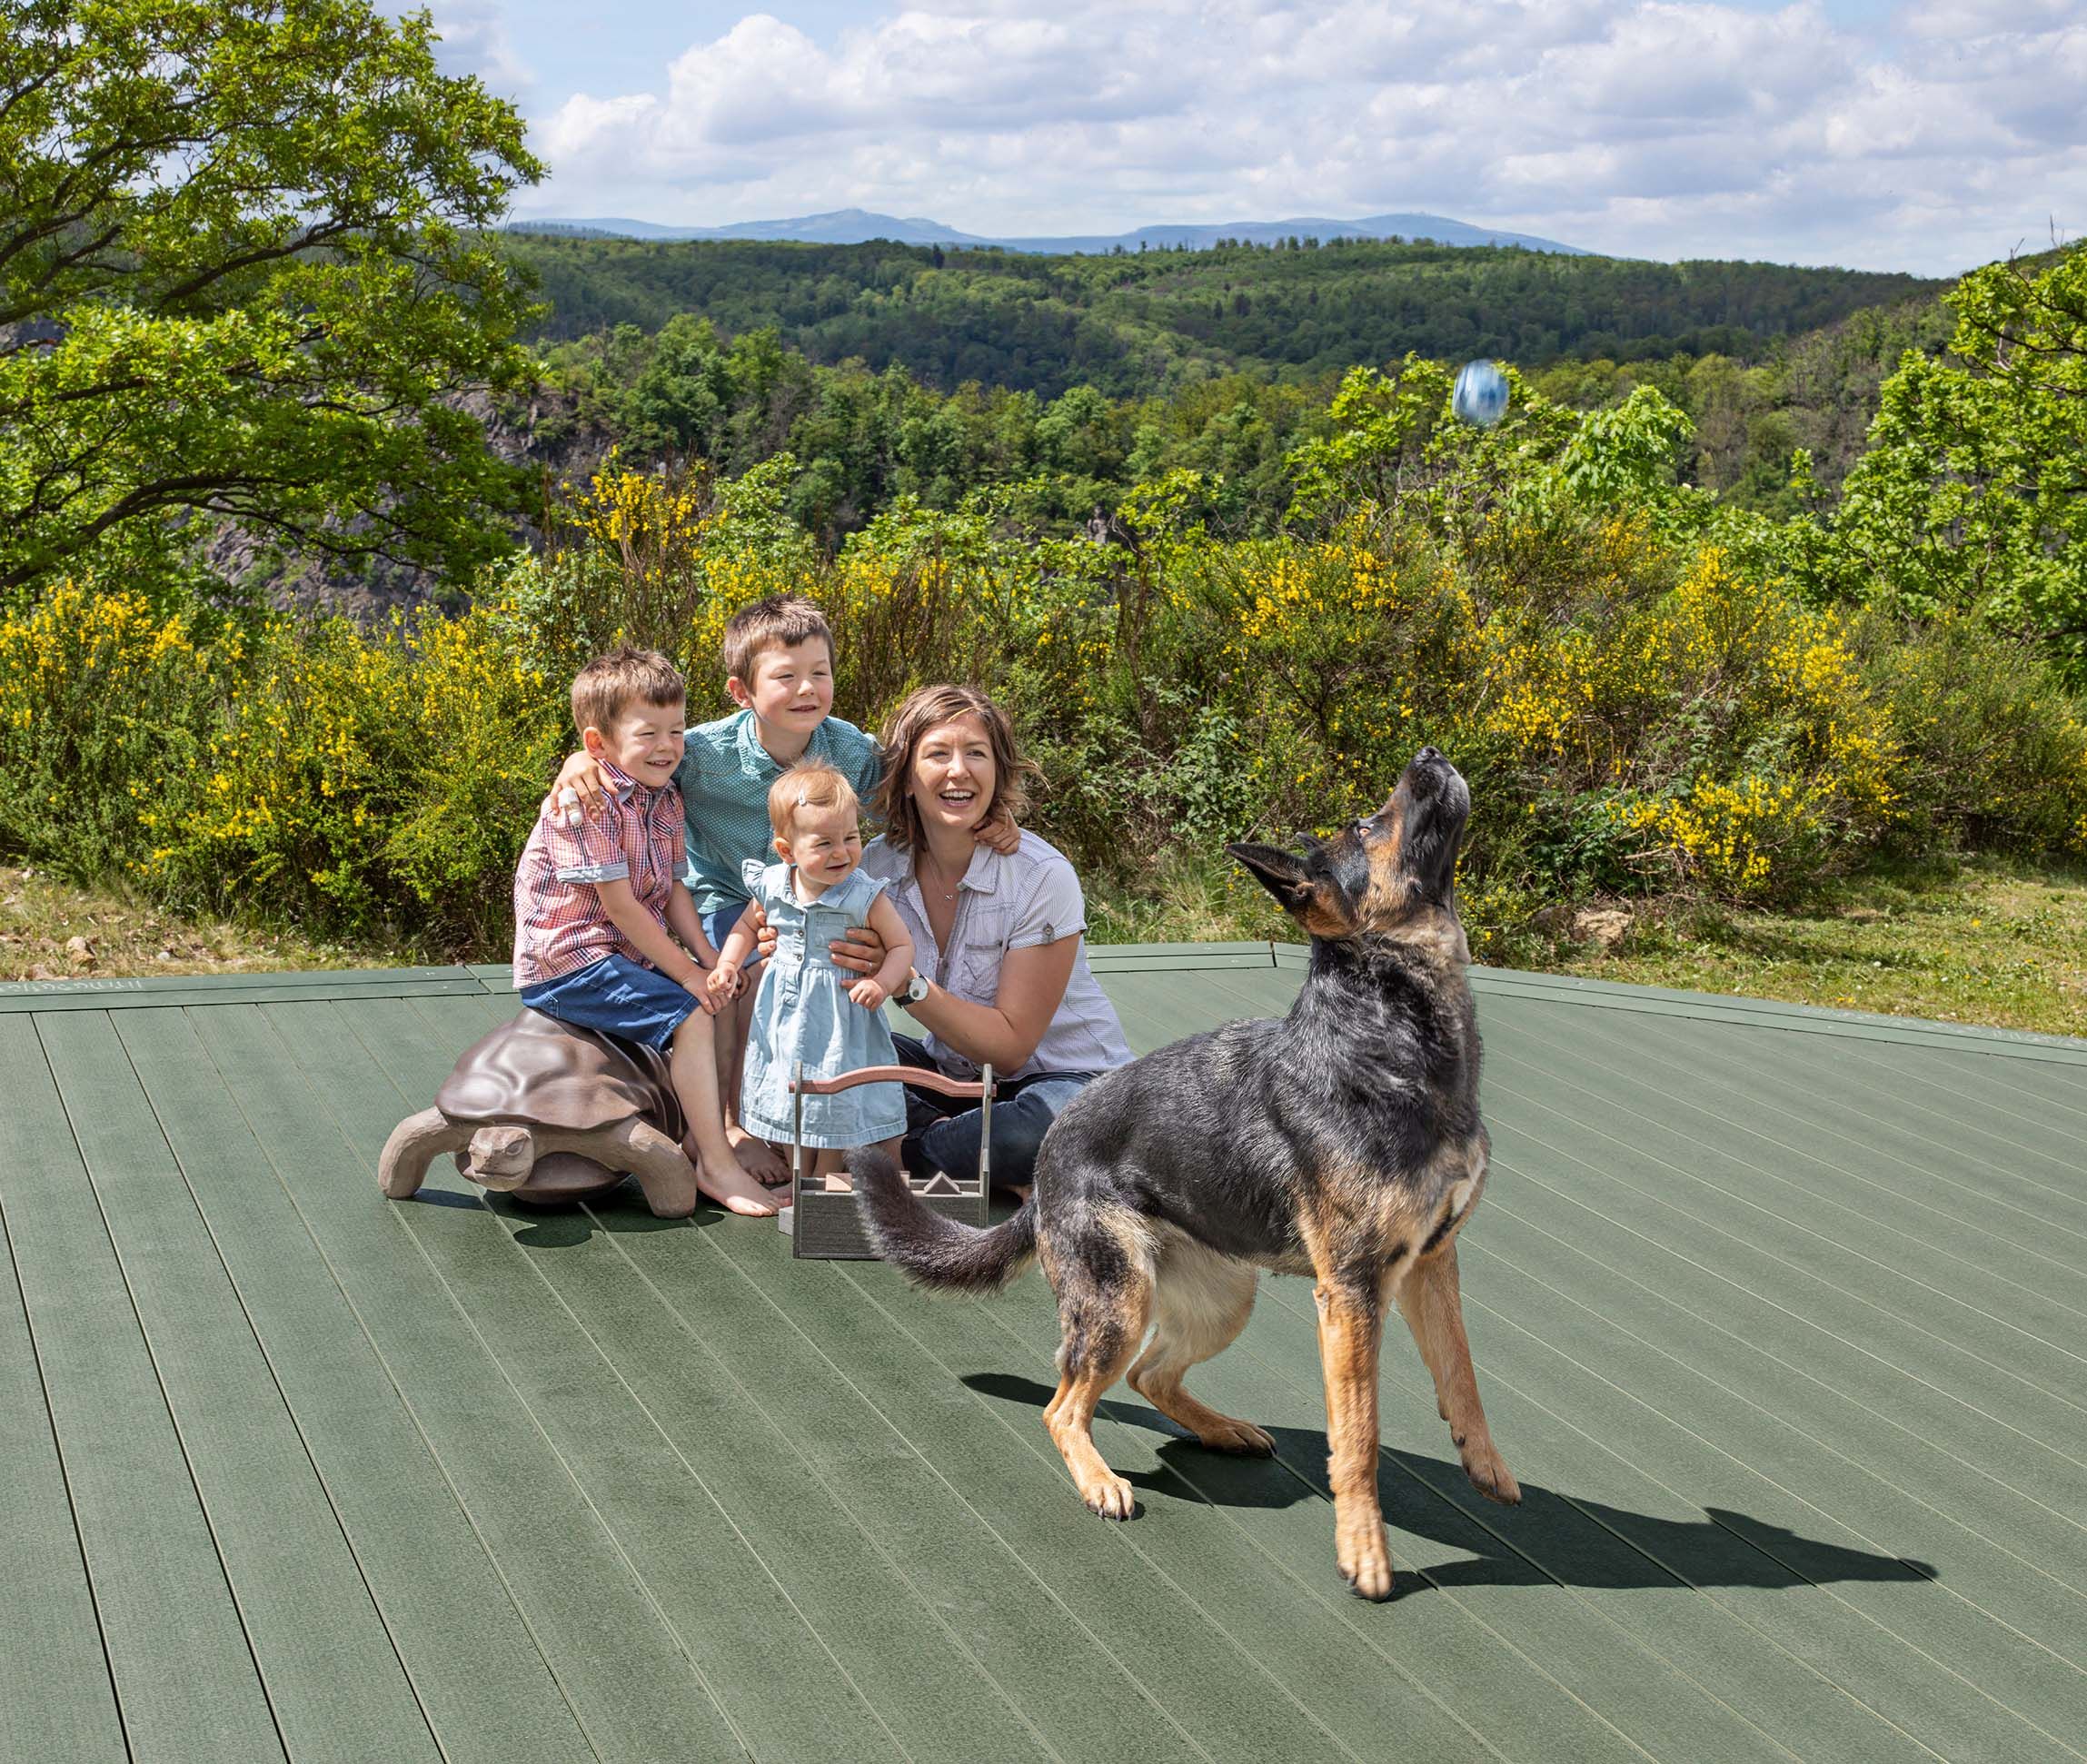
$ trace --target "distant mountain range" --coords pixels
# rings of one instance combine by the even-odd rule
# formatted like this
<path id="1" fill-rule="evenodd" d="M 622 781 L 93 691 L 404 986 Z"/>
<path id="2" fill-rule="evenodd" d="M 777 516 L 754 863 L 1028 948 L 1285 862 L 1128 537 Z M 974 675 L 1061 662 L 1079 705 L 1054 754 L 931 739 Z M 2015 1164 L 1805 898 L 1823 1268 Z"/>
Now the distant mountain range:
<path id="1" fill-rule="evenodd" d="M 1485 227 L 1424 213 L 1394 213 L 1346 221 L 1319 217 L 1221 223 L 1152 225 L 1117 234 L 1052 237 L 987 237 L 965 233 L 927 218 L 898 218 L 853 208 L 822 213 L 705 228 L 673 226 L 625 218 L 518 220 L 508 223 L 509 231 L 574 236 L 619 237 L 650 241 L 725 240 L 792 241 L 849 245 L 876 240 L 959 249 L 994 248 L 1040 254 L 1106 253 L 1118 249 L 1208 248 L 1226 239 L 1264 245 L 1294 237 L 1426 240 L 1455 246 L 1516 246 L 1537 252 L 1585 256 L 1586 251 L 1555 240 Z"/>

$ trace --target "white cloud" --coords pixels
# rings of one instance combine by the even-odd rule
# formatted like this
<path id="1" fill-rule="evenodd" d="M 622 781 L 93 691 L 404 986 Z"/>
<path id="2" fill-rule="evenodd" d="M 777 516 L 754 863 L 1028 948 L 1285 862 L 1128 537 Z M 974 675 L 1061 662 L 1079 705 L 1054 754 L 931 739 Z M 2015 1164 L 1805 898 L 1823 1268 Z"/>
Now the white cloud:
<path id="1" fill-rule="evenodd" d="M 526 92 L 532 83 L 530 72 L 516 51 L 496 0 L 439 0 L 430 7 L 435 34 L 441 38 L 435 53 L 439 71 L 452 76 L 475 75 L 498 95 L 512 97 Z"/>
<path id="2" fill-rule="evenodd" d="M 1245 219 L 1423 209 L 1646 256 L 1757 256 L 1948 271 L 1997 253 L 2046 226 L 2087 226 L 2087 21 L 2077 0 L 1924 0 L 1891 22 L 1842 25 L 1813 0 L 1770 11 L 1702 1 L 1410 0 L 1295 6 L 1248 0 L 1158 0 L 1134 6 L 1071 0 L 1054 6 L 928 0 L 820 41 L 770 15 L 750 13 L 633 91 L 572 96 L 537 124 L 555 183 L 529 200 L 534 213 L 634 213 L 705 224 L 848 205 L 930 216 L 978 233 L 1103 233 L 1147 221 Z M 486 0 L 454 0 L 450 18 L 475 17 Z"/>

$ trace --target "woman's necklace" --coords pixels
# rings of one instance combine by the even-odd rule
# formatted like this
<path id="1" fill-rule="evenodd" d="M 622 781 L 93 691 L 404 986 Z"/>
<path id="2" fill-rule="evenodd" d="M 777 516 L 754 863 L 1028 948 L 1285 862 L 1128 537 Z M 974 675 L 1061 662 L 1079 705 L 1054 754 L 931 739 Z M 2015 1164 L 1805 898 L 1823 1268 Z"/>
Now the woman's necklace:
<path id="1" fill-rule="evenodd" d="M 938 872 L 939 867 L 930 867 L 929 855 L 923 847 L 917 868 L 921 872 L 921 879 L 930 883 L 939 898 L 947 903 L 956 900 L 958 885 L 961 879 L 961 872 L 956 880 L 944 888 L 941 876 Z"/>

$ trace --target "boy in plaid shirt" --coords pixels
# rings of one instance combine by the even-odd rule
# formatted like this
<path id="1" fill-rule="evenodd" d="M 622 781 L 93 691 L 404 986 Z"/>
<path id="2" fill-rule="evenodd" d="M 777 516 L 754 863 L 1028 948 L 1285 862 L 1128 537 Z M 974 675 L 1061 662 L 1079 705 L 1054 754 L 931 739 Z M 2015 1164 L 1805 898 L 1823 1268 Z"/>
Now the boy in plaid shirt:
<path id="1" fill-rule="evenodd" d="M 778 1209 L 742 1167 L 724 1133 L 711 1016 L 718 1005 L 704 982 L 717 957 L 682 880 L 685 810 L 673 778 L 684 755 L 685 685 L 665 656 L 626 647 L 588 663 L 572 682 L 571 703 L 583 748 L 599 768 L 603 787 L 601 812 L 571 825 L 565 817 L 538 820 L 525 846 L 515 877 L 515 977 L 523 1005 L 560 1020 L 668 1051 L 672 1081 L 690 1130 L 686 1145 L 703 1193 L 734 1213 L 770 1217 Z"/>

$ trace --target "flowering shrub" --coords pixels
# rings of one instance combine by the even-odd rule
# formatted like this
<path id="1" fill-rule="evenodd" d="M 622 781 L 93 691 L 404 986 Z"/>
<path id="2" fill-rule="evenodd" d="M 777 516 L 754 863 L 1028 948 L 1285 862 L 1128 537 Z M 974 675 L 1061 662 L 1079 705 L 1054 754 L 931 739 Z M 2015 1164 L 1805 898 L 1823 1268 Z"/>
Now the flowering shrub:
<path id="1" fill-rule="evenodd" d="M 69 580 L 28 608 L 0 615 L 0 835 L 7 848 L 93 875 L 122 869 L 140 847 L 142 813 L 194 772 L 215 720 L 220 681 L 243 660 L 237 635 L 213 631 L 190 613 L 157 611 L 144 597 L 123 591 L 101 592 Z"/>
<path id="2" fill-rule="evenodd" d="M 928 679 L 976 679 L 1007 701 L 1046 775 L 1035 818 L 1095 880 L 1167 873 L 1227 839 L 1327 829 L 1384 797 L 1422 742 L 1448 751 L 1474 786 L 1475 818 L 1461 878 L 1467 927 L 1482 956 L 1539 904 L 1587 893 L 1684 889 L 1748 902 L 1784 897 L 1891 847 L 2003 844 L 2026 851 L 2087 847 L 2087 728 L 2039 661 L 1972 622 L 1913 632 L 1807 606 L 1754 561 L 1632 509 L 1545 495 L 1472 509 L 1445 492 L 1438 519 L 1405 524 L 1358 506 L 1292 537 L 1222 541 L 1198 524 L 1210 500 L 1182 473 L 1126 511 L 1129 544 L 1028 539 L 995 501 L 939 513 L 902 500 L 824 562 L 810 554 L 760 468 L 731 486 L 611 469 L 562 510 L 545 550 L 482 580 L 473 609 L 360 629 L 340 620 L 224 626 L 78 583 L 0 618 L 0 841 L 82 874 L 123 871 L 154 894 L 336 930 L 384 928 L 440 954 L 505 955 L 511 865 L 571 736 L 565 686 L 581 659 L 623 637 L 666 649 L 685 665 L 696 717 L 722 708 L 717 654 L 724 620 L 759 595 L 791 589 L 825 607 L 839 639 L 839 713 L 873 728 L 903 693 Z"/>

